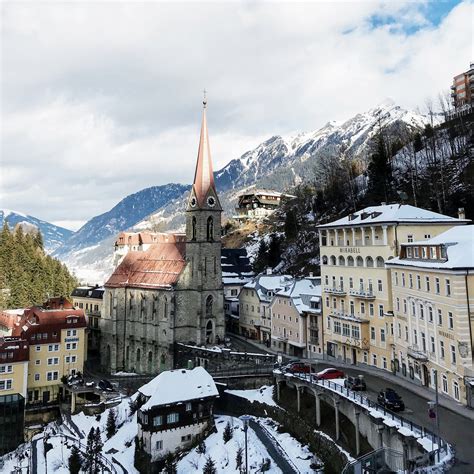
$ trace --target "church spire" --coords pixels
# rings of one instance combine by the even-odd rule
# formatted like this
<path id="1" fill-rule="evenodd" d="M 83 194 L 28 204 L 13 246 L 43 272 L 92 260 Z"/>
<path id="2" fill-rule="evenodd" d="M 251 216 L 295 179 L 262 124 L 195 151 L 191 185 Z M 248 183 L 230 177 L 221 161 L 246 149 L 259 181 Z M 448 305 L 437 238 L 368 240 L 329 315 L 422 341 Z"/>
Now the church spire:
<path id="1" fill-rule="evenodd" d="M 206 92 L 204 89 L 203 110 L 202 121 L 197 161 L 193 186 L 195 194 L 199 204 L 202 206 L 205 200 L 209 190 L 211 187 L 215 191 L 214 179 L 210 149 L 207 125 L 206 111 L 207 105 Z"/>

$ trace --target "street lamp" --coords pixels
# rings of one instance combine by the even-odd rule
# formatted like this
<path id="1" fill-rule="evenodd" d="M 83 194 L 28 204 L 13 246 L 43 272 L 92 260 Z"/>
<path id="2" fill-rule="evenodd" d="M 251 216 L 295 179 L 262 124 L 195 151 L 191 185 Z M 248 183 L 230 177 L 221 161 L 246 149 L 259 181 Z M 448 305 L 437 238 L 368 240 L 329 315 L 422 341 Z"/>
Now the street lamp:
<path id="1" fill-rule="evenodd" d="M 239 418 L 244 422 L 245 443 L 245 473 L 248 474 L 248 449 L 247 434 L 249 421 L 253 418 L 252 417 L 248 415 L 243 415 Z"/>

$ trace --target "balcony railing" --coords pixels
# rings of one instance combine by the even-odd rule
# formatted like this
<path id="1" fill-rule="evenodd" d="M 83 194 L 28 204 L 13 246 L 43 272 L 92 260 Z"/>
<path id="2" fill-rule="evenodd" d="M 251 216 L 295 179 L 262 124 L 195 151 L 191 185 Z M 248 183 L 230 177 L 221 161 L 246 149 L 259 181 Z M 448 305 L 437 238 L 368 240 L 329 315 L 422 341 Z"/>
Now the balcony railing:
<path id="1" fill-rule="evenodd" d="M 408 347 L 408 356 L 419 361 L 427 361 L 428 359 L 428 352 L 425 350 L 423 350 L 416 345 L 413 345 Z"/>
<path id="2" fill-rule="evenodd" d="M 359 315 L 361 314 L 348 314 L 344 312 L 335 310 L 331 310 L 330 316 L 334 318 L 346 320 L 354 322 L 365 323 L 370 321 L 364 316 Z"/>
<path id="3" fill-rule="evenodd" d="M 355 289 L 351 289 L 349 293 L 350 293 L 351 296 L 354 296 L 361 299 L 375 299 L 375 295 L 371 289 L 366 290 L 362 288 L 361 288 L 357 290 Z"/>
<path id="4" fill-rule="evenodd" d="M 344 295 L 346 294 L 346 290 L 341 286 L 340 287 L 334 286 L 332 287 L 325 287 L 324 291 L 327 293 L 331 294 L 340 295 Z"/>

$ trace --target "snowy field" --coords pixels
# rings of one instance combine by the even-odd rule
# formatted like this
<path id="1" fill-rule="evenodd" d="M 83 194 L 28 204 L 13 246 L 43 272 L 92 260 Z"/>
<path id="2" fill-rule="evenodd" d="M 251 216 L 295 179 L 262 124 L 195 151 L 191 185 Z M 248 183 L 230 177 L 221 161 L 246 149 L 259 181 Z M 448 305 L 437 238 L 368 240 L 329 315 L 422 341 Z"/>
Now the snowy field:
<path id="1" fill-rule="evenodd" d="M 227 393 L 244 398 L 252 402 L 255 401 L 266 404 L 270 406 L 278 406 L 275 402 L 272 397 L 273 391 L 273 386 L 263 386 L 259 389 L 239 390 L 226 390 Z"/>
<path id="2" fill-rule="evenodd" d="M 106 460 L 114 465 L 118 472 L 122 472 L 122 468 L 112 461 L 112 457 L 125 467 L 129 474 L 139 474 L 134 467 L 134 438 L 137 432 L 137 423 L 136 414 L 130 417 L 129 406 L 130 398 L 124 398 L 116 408 L 118 432 L 108 440 L 105 431 L 109 409 L 99 416 L 87 416 L 83 413 L 72 416 L 72 420 L 83 437 L 81 440 L 72 427 L 62 424 L 50 423 L 45 430 L 49 437 L 48 441 L 52 446 L 45 458 L 43 448 L 43 434 L 36 436 L 37 466 L 37 473 L 46 473 L 68 474 L 68 461 L 73 444 L 84 450 L 90 429 L 99 427 L 104 445 L 102 453 Z M 178 463 L 178 473 L 183 474 L 193 472 L 201 472 L 208 455 L 214 460 L 219 473 L 238 473 L 236 466 L 236 454 L 239 447 L 245 448 L 243 423 L 239 418 L 224 416 L 216 416 L 216 427 L 218 432 L 210 435 L 206 440 L 206 454 L 198 454 L 195 449 L 186 454 Z M 269 418 L 254 419 L 263 427 L 272 443 L 303 473 L 312 472 L 309 466 L 312 456 L 308 449 L 286 433 L 277 433 L 278 424 Z M 250 472 L 257 472 L 263 460 L 270 457 L 270 473 L 275 474 L 282 472 L 279 468 L 253 430 L 248 427 L 248 455 Z M 23 466 L 26 472 L 28 462 L 27 458 L 21 463 L 15 453 L 26 452 L 31 453 L 31 443 L 27 443 L 19 447 L 17 451 L 0 458 L 0 472 L 10 473 L 15 471 L 15 467 Z M 273 405 L 272 394 L 273 386 L 252 390 L 229 391 L 239 396 Z M 223 438 L 223 431 L 228 421 L 232 425 L 233 438 L 225 444 Z"/>

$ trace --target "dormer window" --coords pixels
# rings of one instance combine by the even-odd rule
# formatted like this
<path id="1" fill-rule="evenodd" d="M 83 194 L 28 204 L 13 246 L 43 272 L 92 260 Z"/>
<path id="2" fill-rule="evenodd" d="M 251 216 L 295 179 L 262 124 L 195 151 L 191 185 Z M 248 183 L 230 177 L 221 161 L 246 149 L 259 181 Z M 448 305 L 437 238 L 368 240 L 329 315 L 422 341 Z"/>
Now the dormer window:
<path id="1" fill-rule="evenodd" d="M 407 247 L 406 250 L 407 253 L 406 254 L 407 258 L 412 258 L 413 256 L 413 251 L 412 247 Z"/>
<path id="2" fill-rule="evenodd" d="M 441 246 L 440 249 L 440 254 L 442 259 L 447 259 L 447 251 L 445 246 Z"/>
<path id="3" fill-rule="evenodd" d="M 422 258 L 425 259 L 427 258 L 427 249 L 426 247 L 422 247 Z"/>
<path id="4" fill-rule="evenodd" d="M 418 247 L 414 247 L 414 258 L 419 258 L 419 251 Z"/>
<path id="5" fill-rule="evenodd" d="M 432 247 L 434 246 L 430 247 L 430 259 L 436 259 L 437 257 L 436 247 Z"/>

